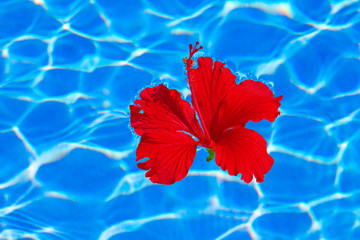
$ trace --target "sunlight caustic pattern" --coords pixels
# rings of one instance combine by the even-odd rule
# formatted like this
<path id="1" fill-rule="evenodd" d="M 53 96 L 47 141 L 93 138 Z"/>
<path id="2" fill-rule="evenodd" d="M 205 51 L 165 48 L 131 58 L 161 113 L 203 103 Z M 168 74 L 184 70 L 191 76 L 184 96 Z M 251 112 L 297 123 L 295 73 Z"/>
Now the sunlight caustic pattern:
<path id="1" fill-rule="evenodd" d="M 158 0 L 131 1 L 79 0 L 65 1 L 51 0 L 13 0 L 0 3 L 0 239 L 240 239 L 356 239 L 360 234 L 360 165 L 359 161 L 360 127 L 360 45 L 360 2 L 356 0 L 319 0 L 315 9 L 311 0 L 297 1 L 218 1 Z M 199 150 L 187 177 L 171 186 L 153 185 L 136 166 L 135 151 L 139 139 L 130 130 L 128 106 L 136 99 L 140 89 L 162 83 L 182 93 L 184 99 L 190 99 L 181 60 L 188 51 L 186 44 L 197 41 L 203 44 L 205 53 L 197 52 L 196 58 L 206 55 L 223 62 L 237 76 L 236 83 L 249 78 L 264 82 L 278 96 L 283 95 L 281 114 L 275 122 L 248 123 L 247 127 L 260 133 L 268 143 L 268 152 L 276 160 L 264 183 L 247 183 L 220 170 L 214 162 L 205 163 L 207 152 Z"/>

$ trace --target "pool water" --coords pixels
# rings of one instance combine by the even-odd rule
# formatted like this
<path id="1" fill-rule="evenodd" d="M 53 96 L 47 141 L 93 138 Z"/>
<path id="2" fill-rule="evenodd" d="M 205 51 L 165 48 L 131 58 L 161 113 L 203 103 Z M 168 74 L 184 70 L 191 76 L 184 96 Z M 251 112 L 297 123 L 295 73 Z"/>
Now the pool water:
<path id="1" fill-rule="evenodd" d="M 159 0 L 1 0 L 0 6 L 0 239 L 37 239 L 41 240 L 72 239 L 122 239 L 242 239 L 360 239 L 360 2 L 356 0 L 294 0 L 290 1 L 262 0 L 217 1 Z M 237 177 L 231 177 L 212 162 L 206 162 L 207 153 L 200 148 L 187 178 L 170 186 L 152 184 L 145 176 L 145 172 L 136 167 L 135 152 L 139 139 L 129 126 L 129 106 L 144 87 L 162 83 L 183 93 L 188 93 L 182 60 L 188 53 L 188 44 L 200 41 L 204 48 L 197 56 L 207 55 L 224 62 L 238 77 L 237 82 L 249 78 L 262 81 L 272 88 L 276 96 L 283 95 L 281 114 L 275 122 L 247 123 L 248 127 L 262 134 L 268 143 L 268 150 L 275 162 L 263 183 L 246 184 Z"/>

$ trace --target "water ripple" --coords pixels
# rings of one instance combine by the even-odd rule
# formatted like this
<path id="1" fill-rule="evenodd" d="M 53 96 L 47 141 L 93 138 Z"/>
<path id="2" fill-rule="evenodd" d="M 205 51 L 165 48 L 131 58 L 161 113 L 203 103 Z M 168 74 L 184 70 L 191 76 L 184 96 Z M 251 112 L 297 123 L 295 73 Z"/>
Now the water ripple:
<path id="1" fill-rule="evenodd" d="M 314 8 L 314 1 L 276 1 L 272 0 L 252 1 L 191 1 L 187 0 L 165 1 L 116 1 L 94 0 L 86 1 L 8 0 L 0 2 L 0 143 L 0 239 L 260 239 L 356 239 L 360 234 L 359 147 L 360 53 L 360 17 L 358 0 L 319 0 Z M 233 177 L 222 171 L 213 163 L 205 163 L 206 152 L 199 151 L 187 178 L 171 186 L 153 185 L 136 166 L 135 152 L 138 141 L 129 128 L 128 106 L 144 87 L 162 82 L 188 96 L 182 61 L 188 50 L 187 45 L 199 40 L 204 47 L 203 53 L 225 62 L 241 79 L 251 76 L 270 85 L 277 95 L 284 95 L 280 116 L 275 123 L 262 122 L 257 124 L 248 123 L 248 127 L 260 132 L 268 142 L 268 150 L 275 160 L 274 168 L 267 174 L 265 183 L 244 184 L 239 177 Z"/>

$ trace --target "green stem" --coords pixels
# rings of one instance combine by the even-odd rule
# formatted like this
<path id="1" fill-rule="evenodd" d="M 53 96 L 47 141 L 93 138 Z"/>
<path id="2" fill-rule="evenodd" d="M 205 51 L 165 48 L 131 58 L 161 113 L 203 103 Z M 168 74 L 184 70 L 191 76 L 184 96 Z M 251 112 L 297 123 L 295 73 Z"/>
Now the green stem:
<path id="1" fill-rule="evenodd" d="M 214 159 L 215 155 L 215 151 L 211 150 L 213 149 L 207 148 L 207 152 L 209 153 L 208 157 L 206 159 L 207 162 L 209 162 Z"/>

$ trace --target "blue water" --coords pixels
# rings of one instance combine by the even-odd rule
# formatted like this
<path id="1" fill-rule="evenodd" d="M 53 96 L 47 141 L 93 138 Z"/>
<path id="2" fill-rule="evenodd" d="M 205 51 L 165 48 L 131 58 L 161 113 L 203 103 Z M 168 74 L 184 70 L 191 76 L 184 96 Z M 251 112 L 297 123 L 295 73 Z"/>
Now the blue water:
<path id="1" fill-rule="evenodd" d="M 356 0 L 299 0 L 287 1 L 265 0 L 218 1 L 162 0 L 1 0 L 0 8 L 0 239 L 50 239 L 101 239 L 187 239 L 360 239 L 360 30 L 360 2 Z M 128 106 L 145 86 L 163 82 L 185 94 L 187 91 L 182 58 L 188 54 L 188 44 L 198 41 L 204 46 L 203 54 L 225 62 L 241 79 L 252 77 L 267 83 L 275 92 L 276 96 L 283 95 L 281 114 L 275 122 L 249 123 L 247 126 L 261 133 L 268 142 L 268 150 L 275 160 L 273 167 L 265 177 L 265 182 L 246 184 L 237 177 L 231 177 L 212 162 L 206 163 L 206 151 L 200 150 L 187 177 L 173 185 L 154 185 L 144 177 L 145 172 L 136 167 L 135 150 L 139 139 L 130 131 Z"/>

